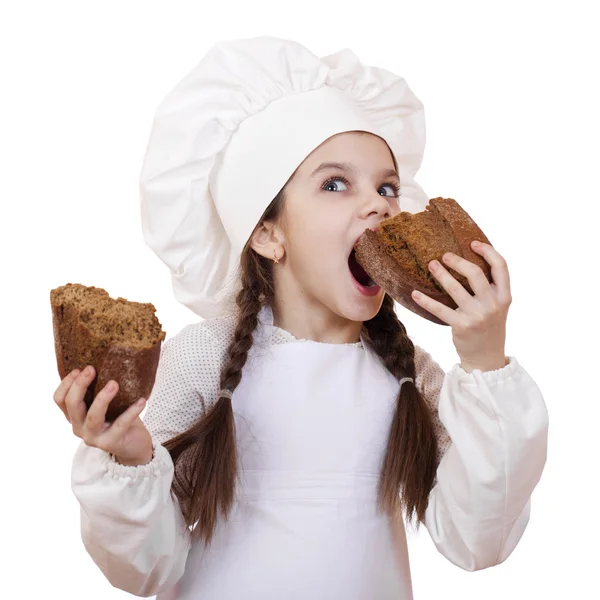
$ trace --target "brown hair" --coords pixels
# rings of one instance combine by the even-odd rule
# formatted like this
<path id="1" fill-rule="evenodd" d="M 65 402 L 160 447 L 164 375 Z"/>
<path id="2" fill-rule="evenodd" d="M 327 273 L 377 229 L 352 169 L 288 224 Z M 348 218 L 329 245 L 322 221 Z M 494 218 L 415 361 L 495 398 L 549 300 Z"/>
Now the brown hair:
<path id="1" fill-rule="evenodd" d="M 186 524 L 193 529 L 192 536 L 211 542 L 219 513 L 226 519 L 233 504 L 237 471 L 237 457 L 234 420 L 231 399 L 222 395 L 212 409 L 187 430 L 165 443 L 176 467 L 172 491 L 179 501 Z M 382 465 L 379 486 L 379 507 L 383 511 L 395 516 L 403 509 L 408 519 L 423 520 L 436 469 L 436 443 L 430 411 L 414 383 L 405 382 L 401 387 Z M 262 305 L 272 303 L 274 292 L 271 261 L 259 255 L 247 244 L 241 256 L 241 290 L 236 299 L 239 317 L 221 377 L 221 389 L 234 391 L 240 382 Z M 364 323 L 365 340 L 376 352 L 390 372 L 399 379 L 403 377 L 415 377 L 414 346 L 396 315 L 393 300 L 387 294 L 380 310 L 373 319 Z M 283 212 L 285 186 L 264 213 L 260 222 L 277 220 Z"/>

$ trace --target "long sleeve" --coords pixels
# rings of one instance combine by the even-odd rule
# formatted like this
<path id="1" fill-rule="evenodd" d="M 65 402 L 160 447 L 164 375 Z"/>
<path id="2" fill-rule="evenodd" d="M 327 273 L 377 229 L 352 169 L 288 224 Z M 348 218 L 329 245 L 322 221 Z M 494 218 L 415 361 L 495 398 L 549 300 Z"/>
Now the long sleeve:
<path id="1" fill-rule="evenodd" d="M 84 545 L 93 560 L 113 586 L 138 596 L 147 597 L 171 588 L 182 577 L 189 548 L 189 535 L 179 507 L 169 492 L 173 474 L 173 464 L 167 450 L 161 445 L 155 446 L 155 456 L 149 465 L 130 467 L 117 464 L 106 452 L 86 445 L 82 442 L 76 451 L 72 473 L 72 489 L 81 506 L 81 532 Z"/>
<path id="2" fill-rule="evenodd" d="M 514 357 L 508 357 L 509 363 L 501 369 L 485 372 L 477 370 L 467 374 L 457 363 L 446 375 L 427 353 L 419 352 L 421 372 L 418 379 L 430 401 L 435 397 L 435 381 L 440 382 L 436 419 L 446 431 L 442 439 L 447 441 L 436 474 L 436 482 L 431 492 L 425 518 L 425 525 L 438 551 L 454 564 L 468 571 L 484 569 L 501 563 L 510 555 L 523 535 L 529 519 L 531 494 L 539 481 L 546 461 L 548 422 L 547 410 L 539 388 Z"/>
<path id="3" fill-rule="evenodd" d="M 155 381 L 144 420 L 153 440 L 154 457 L 149 464 L 135 467 L 119 465 L 108 453 L 81 443 L 75 454 L 72 471 L 72 489 L 81 506 L 81 534 L 86 550 L 113 586 L 138 596 L 147 597 L 170 589 L 182 576 L 190 546 L 190 536 L 178 504 L 170 492 L 174 469 L 172 459 L 162 443 L 188 427 L 204 413 L 204 404 L 199 387 L 198 375 L 194 380 L 189 374 L 199 372 L 197 345 L 207 335 L 198 324 L 186 328 L 163 344 Z"/>

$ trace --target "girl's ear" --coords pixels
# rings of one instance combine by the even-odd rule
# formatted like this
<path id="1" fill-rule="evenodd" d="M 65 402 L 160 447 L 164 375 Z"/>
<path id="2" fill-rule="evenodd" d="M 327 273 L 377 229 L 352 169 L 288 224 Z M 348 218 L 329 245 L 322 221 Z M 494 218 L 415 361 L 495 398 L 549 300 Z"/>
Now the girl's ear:
<path id="1" fill-rule="evenodd" d="M 251 238 L 251 247 L 260 255 L 270 260 L 276 256 L 279 260 L 285 252 L 285 237 L 282 228 L 278 225 L 272 222 L 264 221 L 256 229 Z"/>

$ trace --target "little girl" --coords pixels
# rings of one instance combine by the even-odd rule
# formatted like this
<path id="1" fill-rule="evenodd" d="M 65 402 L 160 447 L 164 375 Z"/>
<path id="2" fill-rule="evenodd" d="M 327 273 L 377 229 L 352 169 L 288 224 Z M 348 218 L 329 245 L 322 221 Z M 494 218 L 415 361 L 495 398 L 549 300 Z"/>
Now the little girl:
<path id="1" fill-rule="evenodd" d="M 356 264 L 351 251 L 361 233 L 402 210 L 423 211 L 428 199 L 414 179 L 425 149 L 423 107 L 399 75 L 364 65 L 348 50 L 320 59 L 295 42 L 265 37 L 217 44 L 165 99 L 157 110 L 141 177 L 144 238 L 170 269 L 176 298 L 203 318 L 165 342 L 143 422 L 143 398 L 109 426 L 103 416 L 118 387 L 113 381 L 98 393 L 87 414 L 82 398 L 95 373 L 92 367 L 66 376 L 53 396 L 82 440 L 74 459 L 71 485 L 81 506 L 82 535 L 86 549 L 112 585 L 136 595 L 191 600 L 282 599 L 407 600 L 412 596 L 404 521 L 424 524 L 441 554 L 469 572 L 499 564 L 511 554 L 528 524 L 531 496 L 545 465 L 548 417 L 539 388 L 515 358 L 504 354 L 506 317 L 511 300 L 507 263 L 487 243 L 472 247 L 492 265 L 492 285 L 472 262 L 448 253 L 432 273 L 459 305 L 454 311 L 423 295 L 414 300 L 449 325 L 460 361 L 447 373 L 410 339 L 396 315 L 393 302 Z M 456 281 L 447 268 L 468 277 L 474 296 Z"/>

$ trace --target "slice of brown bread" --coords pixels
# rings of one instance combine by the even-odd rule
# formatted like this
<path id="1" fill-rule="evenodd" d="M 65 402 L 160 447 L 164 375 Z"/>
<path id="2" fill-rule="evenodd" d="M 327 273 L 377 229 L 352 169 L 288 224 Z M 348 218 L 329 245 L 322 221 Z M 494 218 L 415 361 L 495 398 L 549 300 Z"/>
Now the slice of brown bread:
<path id="1" fill-rule="evenodd" d="M 111 422 L 132 404 L 141 397 L 148 399 L 153 386 L 160 356 L 161 345 L 166 335 L 155 314 L 155 306 L 150 303 L 131 302 L 123 298 L 112 299 L 104 289 L 69 283 L 50 291 L 56 359 L 60 378 L 64 379 L 73 369 L 82 369 L 89 364 L 95 368 L 96 376 L 88 388 L 84 400 L 88 409 L 96 396 L 111 379 L 119 383 L 119 390 L 107 409 L 106 421 Z"/>
<path id="2" fill-rule="evenodd" d="M 489 240 L 475 222 L 454 199 L 438 197 L 430 200 L 424 211 L 417 213 L 401 212 L 397 215 L 381 222 L 376 231 L 366 230 L 355 246 L 355 258 L 373 280 L 398 302 L 415 313 L 433 322 L 444 325 L 448 325 L 412 300 L 411 292 L 417 289 L 450 308 L 456 309 L 457 305 L 429 270 L 428 263 L 436 258 L 472 295 L 472 290 L 466 277 L 448 267 L 441 259 L 446 252 L 452 252 L 480 266 L 488 280 L 492 282 L 491 269 L 486 260 L 471 249 L 470 244 L 474 239 L 490 244 Z"/>

